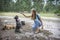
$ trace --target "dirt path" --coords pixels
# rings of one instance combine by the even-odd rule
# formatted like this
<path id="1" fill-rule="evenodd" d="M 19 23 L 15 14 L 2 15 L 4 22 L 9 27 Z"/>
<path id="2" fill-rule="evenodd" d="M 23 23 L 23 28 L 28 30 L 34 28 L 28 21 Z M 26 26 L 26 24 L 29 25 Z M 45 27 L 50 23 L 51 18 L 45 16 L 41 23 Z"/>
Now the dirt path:
<path id="1" fill-rule="evenodd" d="M 58 38 L 52 37 L 50 36 L 54 34 L 52 33 L 48 30 L 41 30 L 41 32 L 37 34 L 34 34 L 32 30 L 32 26 L 31 28 L 32 23 L 31 22 L 33 21 L 28 21 L 26 23 L 26 25 L 22 26 L 21 33 L 17 33 L 17 34 L 13 31 L 16 29 L 6 30 L 1 30 L 3 28 L 3 24 L 4 20 L 12 20 L 14 19 L 6 18 L 0 18 L 1 20 L 0 21 L 0 40 L 60 40 L 60 38 Z M 24 20 L 26 21 L 26 19 Z M 27 19 L 28 20 L 30 19 Z"/>

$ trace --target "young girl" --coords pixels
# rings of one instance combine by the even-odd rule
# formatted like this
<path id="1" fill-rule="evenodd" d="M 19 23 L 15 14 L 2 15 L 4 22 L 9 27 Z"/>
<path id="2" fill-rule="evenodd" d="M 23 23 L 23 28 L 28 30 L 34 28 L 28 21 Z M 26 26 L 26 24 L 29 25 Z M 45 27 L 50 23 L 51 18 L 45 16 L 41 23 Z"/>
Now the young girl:
<path id="1" fill-rule="evenodd" d="M 43 24 L 41 19 L 38 14 L 37 14 L 35 9 L 32 9 L 32 15 L 31 16 L 27 16 L 24 14 L 23 13 L 24 16 L 29 18 L 30 17 L 33 19 L 34 23 L 32 26 L 33 30 L 34 32 L 35 30 L 35 34 L 36 33 L 40 32 L 39 26 L 40 27 L 41 25 L 43 30 Z"/>

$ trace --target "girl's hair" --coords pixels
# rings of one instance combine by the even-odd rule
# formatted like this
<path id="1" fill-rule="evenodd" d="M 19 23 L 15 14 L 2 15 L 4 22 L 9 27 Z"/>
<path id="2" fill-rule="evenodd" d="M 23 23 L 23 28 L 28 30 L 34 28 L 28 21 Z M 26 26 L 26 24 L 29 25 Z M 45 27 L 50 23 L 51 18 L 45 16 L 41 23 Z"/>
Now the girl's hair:
<path id="1" fill-rule="evenodd" d="M 36 10 L 33 10 L 31 11 L 34 12 L 34 14 L 32 13 L 32 16 L 31 17 L 33 20 L 36 19 Z"/>

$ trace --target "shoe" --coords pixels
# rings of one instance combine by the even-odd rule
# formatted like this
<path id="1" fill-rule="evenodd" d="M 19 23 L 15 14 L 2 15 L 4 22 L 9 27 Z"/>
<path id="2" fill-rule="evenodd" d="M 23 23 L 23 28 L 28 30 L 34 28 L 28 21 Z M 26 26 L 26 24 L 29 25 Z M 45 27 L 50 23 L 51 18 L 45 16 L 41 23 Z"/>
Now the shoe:
<path id="1" fill-rule="evenodd" d="M 41 32 L 41 30 L 38 31 L 34 33 L 36 33 L 36 34 Z"/>

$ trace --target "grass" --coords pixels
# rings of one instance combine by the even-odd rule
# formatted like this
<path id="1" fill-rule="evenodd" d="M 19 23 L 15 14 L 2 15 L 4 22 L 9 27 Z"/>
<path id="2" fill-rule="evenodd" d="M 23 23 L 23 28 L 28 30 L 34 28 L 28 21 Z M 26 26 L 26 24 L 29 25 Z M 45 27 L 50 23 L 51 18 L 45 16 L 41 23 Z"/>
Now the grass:
<path id="1" fill-rule="evenodd" d="M 14 12 L 0 12 L 0 16 L 13 16 L 18 15 L 20 17 L 24 17 L 22 14 Z M 31 15 L 29 14 L 24 14 L 27 15 Z"/>
<path id="2" fill-rule="evenodd" d="M 16 12 L 0 12 L 0 16 L 13 16 L 18 15 L 20 17 L 25 17 L 21 14 Z M 45 17 L 59 17 L 60 19 L 60 16 L 57 16 L 53 13 L 40 13 L 40 16 Z M 23 13 L 28 16 L 32 14 L 29 13 Z"/>
<path id="3" fill-rule="evenodd" d="M 53 13 L 41 13 L 41 16 L 48 17 L 54 17 L 57 16 Z"/>
<path id="4" fill-rule="evenodd" d="M 57 14 L 51 13 L 41 13 L 39 14 L 43 17 L 53 17 L 60 18 L 60 16 L 55 15 Z"/>

